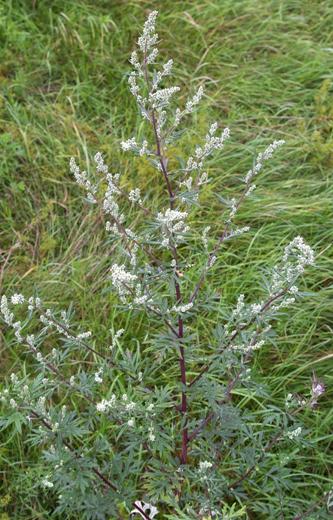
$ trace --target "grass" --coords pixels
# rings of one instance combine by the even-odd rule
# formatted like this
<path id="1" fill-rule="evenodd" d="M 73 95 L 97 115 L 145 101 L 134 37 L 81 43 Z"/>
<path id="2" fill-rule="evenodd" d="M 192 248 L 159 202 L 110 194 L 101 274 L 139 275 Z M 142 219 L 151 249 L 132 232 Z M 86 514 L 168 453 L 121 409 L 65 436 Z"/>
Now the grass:
<path id="1" fill-rule="evenodd" d="M 237 176 L 246 172 L 256 151 L 276 138 L 286 140 L 287 144 L 270 166 L 261 174 L 255 198 L 244 206 L 238 222 L 251 225 L 251 234 L 231 244 L 226 251 L 210 284 L 212 291 L 223 291 L 227 300 L 234 301 L 237 292 L 251 293 L 258 283 L 260 269 L 272 264 L 281 248 L 296 234 L 302 234 L 317 252 L 317 264 L 304 281 L 308 294 L 281 323 L 278 348 L 261 352 L 256 356 L 254 368 L 269 384 L 278 401 L 289 391 L 302 392 L 308 388 L 313 369 L 324 380 L 328 389 L 319 409 L 305 418 L 312 446 L 304 453 L 293 453 L 295 492 L 301 509 L 305 510 L 332 485 L 332 336 L 332 251 L 333 79 L 333 51 L 332 47 L 333 7 L 329 0 L 244 0 L 158 1 L 56 0 L 52 1 L 2 0 L 0 4 L 1 47 L 0 78 L 2 94 L 0 100 L 1 147 L 0 168 L 0 250 L 2 263 L 0 269 L 1 292 L 19 290 L 27 295 L 37 289 L 51 305 L 63 308 L 73 302 L 78 315 L 99 338 L 112 321 L 110 296 L 103 290 L 109 259 L 100 221 L 82 201 L 81 195 L 68 172 L 68 158 L 74 154 L 89 170 L 92 156 L 98 150 L 104 152 L 113 171 L 122 170 L 129 185 L 146 186 L 148 197 L 152 187 L 146 180 L 152 172 L 119 151 L 119 139 L 132 136 L 135 126 L 141 131 L 141 122 L 127 88 L 128 57 L 146 14 L 152 7 L 160 10 L 158 30 L 162 40 L 160 53 L 175 60 L 177 83 L 182 87 L 182 102 L 201 82 L 207 88 L 202 110 L 194 116 L 196 139 L 205 133 L 209 121 L 216 120 L 231 129 L 232 139 L 219 161 L 211 161 L 212 192 L 230 192 L 237 187 Z M 31 492 L 38 470 L 35 452 L 27 447 L 23 438 L 5 434 L 0 452 L 1 470 L 3 478 L 0 518 L 23 519 L 47 518 L 48 504 L 46 498 Z M 1 351 L 0 369 L 3 377 L 20 366 L 23 356 L 7 341 L 4 332 L 0 335 Z M 213 223 L 218 219 L 218 204 L 209 204 L 205 218 Z M 129 337 L 142 335 L 143 324 L 130 324 Z M 271 518 L 269 510 L 253 518 Z M 323 510 L 319 518 L 330 518 Z"/>

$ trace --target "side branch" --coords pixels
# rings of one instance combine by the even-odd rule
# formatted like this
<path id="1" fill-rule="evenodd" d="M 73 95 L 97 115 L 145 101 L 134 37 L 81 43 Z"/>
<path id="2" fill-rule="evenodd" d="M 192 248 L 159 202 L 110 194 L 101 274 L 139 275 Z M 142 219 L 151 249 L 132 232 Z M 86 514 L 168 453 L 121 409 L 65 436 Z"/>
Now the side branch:
<path id="1" fill-rule="evenodd" d="M 229 347 L 230 347 L 235 338 L 244 330 L 250 326 L 255 322 L 256 317 L 253 317 L 250 321 L 238 328 L 231 336 L 227 343 L 222 349 L 218 349 L 217 354 L 220 354 Z M 261 308 L 259 314 L 263 314 L 275 301 L 283 296 L 287 292 L 284 290 L 279 293 L 271 297 Z M 189 384 L 189 387 L 192 387 L 209 369 L 213 363 L 212 360 L 205 365 Z"/>

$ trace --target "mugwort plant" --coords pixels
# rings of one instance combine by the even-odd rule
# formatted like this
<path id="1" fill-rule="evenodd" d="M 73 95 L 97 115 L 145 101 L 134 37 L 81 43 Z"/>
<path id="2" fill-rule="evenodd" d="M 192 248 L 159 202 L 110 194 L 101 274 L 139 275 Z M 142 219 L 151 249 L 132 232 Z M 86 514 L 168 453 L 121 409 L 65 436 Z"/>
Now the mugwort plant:
<path id="1" fill-rule="evenodd" d="M 298 284 L 307 267 L 314 265 L 314 252 L 300 235 L 286 244 L 280 256 L 265 275 L 260 298 L 253 300 L 252 295 L 237 294 L 233 306 L 221 296 L 208 294 L 207 281 L 219 268 L 219 262 L 227 243 L 248 232 L 250 227 L 238 225 L 239 209 L 254 192 L 260 172 L 285 142 L 275 141 L 256 156 L 252 167 L 243 177 L 241 190 L 232 199 L 218 198 L 223 205 L 214 228 L 201 224 L 204 207 L 203 195 L 210 181 L 208 171 L 209 159 L 227 146 L 230 130 L 213 121 L 201 143 L 181 159 L 173 153 L 174 143 L 182 137 L 184 124 L 199 104 L 204 94 L 202 85 L 182 108 L 174 108 L 174 100 L 180 88 L 169 84 L 173 61 L 158 65 L 158 36 L 155 31 L 156 10 L 149 15 L 130 60 L 129 88 L 145 124 L 146 137 L 129 136 L 120 143 L 124 154 L 133 153 L 155 169 L 156 197 L 152 198 L 141 185 L 129 190 L 125 178 L 110 171 L 101 153 L 96 153 L 94 175 L 81 170 L 74 157 L 70 161 L 70 171 L 92 205 L 100 207 L 105 216 L 105 232 L 113 250 L 107 285 L 118 299 L 116 319 L 108 325 L 109 335 L 104 344 L 98 344 L 84 323 L 76 323 L 72 310 L 51 309 L 36 295 L 11 294 L 1 296 L 1 318 L 12 333 L 9 340 L 20 344 L 29 356 L 31 373 L 24 371 L 13 373 L 1 397 L 7 412 L 1 427 L 12 425 L 40 450 L 44 461 L 37 485 L 54 500 L 54 515 L 60 518 L 111 519 L 135 517 L 146 519 L 247 518 L 248 506 L 267 519 L 262 500 L 257 508 L 254 497 L 269 495 L 278 483 L 279 468 L 286 479 L 287 464 L 277 465 L 270 475 L 265 475 L 265 465 L 271 454 L 288 443 L 301 443 L 304 435 L 300 417 L 303 410 L 314 408 L 326 387 L 314 376 L 311 387 L 302 395 L 288 394 L 283 409 L 271 403 L 264 387 L 251 376 L 251 360 L 257 351 L 272 344 L 273 330 L 283 311 L 300 296 Z M 133 317 L 144 316 L 145 333 L 134 349 L 130 330 L 123 329 L 120 317 L 125 311 Z M 263 406 L 244 405 L 242 395 L 254 396 Z"/>

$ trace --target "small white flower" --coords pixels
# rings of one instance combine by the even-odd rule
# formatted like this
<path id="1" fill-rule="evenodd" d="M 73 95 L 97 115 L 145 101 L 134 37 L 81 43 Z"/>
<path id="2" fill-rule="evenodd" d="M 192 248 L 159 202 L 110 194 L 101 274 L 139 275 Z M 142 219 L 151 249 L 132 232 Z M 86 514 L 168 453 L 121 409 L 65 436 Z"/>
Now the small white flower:
<path id="1" fill-rule="evenodd" d="M 203 472 L 205 472 L 209 469 L 213 467 L 213 463 L 212 463 L 208 461 L 202 461 L 200 462 L 199 463 L 199 472 L 205 473 Z"/>
<path id="2" fill-rule="evenodd" d="M 108 404 L 108 401 L 107 401 L 103 399 L 101 402 L 97 403 L 96 407 L 99 412 L 105 412 L 107 408 Z"/>
<path id="3" fill-rule="evenodd" d="M 130 139 L 121 142 L 121 147 L 123 151 L 135 150 L 139 147 L 138 146 L 134 137 Z"/>
<path id="4" fill-rule="evenodd" d="M 49 476 L 46 476 L 42 481 L 41 483 L 43 487 L 47 488 L 51 488 L 50 489 L 54 487 L 53 481 L 52 483 L 49 479 Z"/>
<path id="5" fill-rule="evenodd" d="M 172 311 L 176 312 L 177 313 L 185 313 L 193 307 L 193 303 L 191 301 L 190 303 L 177 306 L 173 306 Z"/>
<path id="6" fill-rule="evenodd" d="M 302 429 L 303 428 L 299 427 L 295 429 L 287 432 L 286 434 L 288 438 L 292 440 L 300 436 Z"/>
<path id="7" fill-rule="evenodd" d="M 91 331 L 86 331 L 88 332 L 84 332 L 77 335 L 76 338 L 77 340 L 81 340 L 86 339 L 90 337 L 91 337 L 92 333 Z"/>
<path id="8" fill-rule="evenodd" d="M 139 155 L 142 156 L 147 153 L 148 142 L 145 139 L 142 143 L 141 147 L 139 151 Z"/>
<path id="9" fill-rule="evenodd" d="M 108 411 L 109 409 L 113 407 L 116 401 L 116 397 L 113 393 L 111 397 L 109 400 L 105 399 L 104 399 L 100 402 L 96 404 L 96 408 L 98 412 L 104 413 Z"/>
<path id="10" fill-rule="evenodd" d="M 125 407 L 126 411 L 131 411 L 135 409 L 136 407 L 136 403 L 132 401 L 128 402 L 130 403 L 127 403 Z"/>
<path id="11" fill-rule="evenodd" d="M 96 383 L 101 384 L 103 381 L 102 375 L 103 371 L 102 367 L 101 369 L 100 369 L 94 374 L 94 378 L 95 382 L 98 382 Z"/>
<path id="12" fill-rule="evenodd" d="M 217 259 L 217 256 L 215 255 L 211 255 L 213 256 L 210 256 L 208 263 L 208 268 L 211 268 L 215 263 Z"/>
<path id="13" fill-rule="evenodd" d="M 23 304 L 25 300 L 24 296 L 21 294 L 15 293 L 11 298 L 11 303 L 14 305 Z"/>
<path id="14" fill-rule="evenodd" d="M 36 357 L 37 361 L 39 362 L 43 362 L 43 354 L 42 356 L 41 352 L 37 352 Z"/>
<path id="15" fill-rule="evenodd" d="M 135 189 L 130 191 L 128 197 L 131 202 L 136 202 L 140 204 L 142 203 L 140 196 L 140 189 L 138 188 Z"/>
<path id="16" fill-rule="evenodd" d="M 148 437 L 151 442 L 154 442 L 156 439 L 156 437 L 154 433 L 154 429 L 151 425 L 151 427 L 149 427 L 148 432 Z"/>
<path id="17" fill-rule="evenodd" d="M 18 382 L 18 378 L 16 374 L 15 373 L 11 373 L 10 377 L 11 381 L 13 384 L 17 384 Z"/>

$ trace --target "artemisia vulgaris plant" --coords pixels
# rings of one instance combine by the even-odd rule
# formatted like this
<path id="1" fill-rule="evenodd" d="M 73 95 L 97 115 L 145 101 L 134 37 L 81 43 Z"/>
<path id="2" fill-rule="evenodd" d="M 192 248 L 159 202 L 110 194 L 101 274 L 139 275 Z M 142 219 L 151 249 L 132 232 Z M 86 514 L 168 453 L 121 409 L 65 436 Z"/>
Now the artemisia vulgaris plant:
<path id="1" fill-rule="evenodd" d="M 181 139 L 185 123 L 199 104 L 204 92 L 202 85 L 182 109 L 172 107 L 180 87 L 168 85 L 173 65 L 172 59 L 159 66 L 154 10 L 149 16 L 130 60 L 133 69 L 129 76 L 129 86 L 146 128 L 146 139 L 130 136 L 120 144 L 123 152 L 136 154 L 155 168 L 156 196 L 152 196 L 154 185 L 149 184 L 149 196 L 142 185 L 128 191 L 126 180 L 118 173 L 111 173 L 100 152 L 95 154 L 96 173 L 89 175 L 71 158 L 70 171 L 92 204 L 101 207 L 104 213 L 107 239 L 113 248 L 107 285 L 118 295 L 118 314 L 145 315 L 146 335 L 134 349 L 130 330 L 123 330 L 116 318 L 108 326 L 111 332 L 106 344 L 98 344 L 84 324 L 75 322 L 72 310 L 48 308 L 37 295 L 3 295 L 1 301 L 1 319 L 13 332 L 8 341 L 18 342 L 34 360 L 36 369 L 30 374 L 20 372 L 12 375 L 2 398 L 7 411 L 2 427 L 14 424 L 19 432 L 29 432 L 28 440 L 41 450 L 41 460 L 45 461 L 37 485 L 53 498 L 55 518 L 106 519 L 133 518 L 246 518 L 249 500 L 257 518 L 268 518 L 275 511 L 264 508 L 265 501 L 260 499 L 276 489 L 280 469 L 286 479 L 287 464 L 277 465 L 270 477 L 265 475 L 266 461 L 285 444 L 302 442 L 301 410 L 314 408 L 325 387 L 315 377 L 303 396 L 288 394 L 283 410 L 273 403 L 263 388 L 252 379 L 250 365 L 254 353 L 272 342 L 274 325 L 285 308 L 293 304 L 299 295 L 298 280 L 314 261 L 314 252 L 299 235 L 285 245 L 280 257 L 265 275 L 260 298 L 255 301 L 243 294 L 237 294 L 231 308 L 222 295 L 218 298 L 209 294 L 207 282 L 217 268 L 227 244 L 250 229 L 237 223 L 239 209 L 256 188 L 254 182 L 284 141 L 275 141 L 257 155 L 250 170 L 242 177 L 242 189 L 234 199 L 218 198 L 223 203 L 215 228 L 201 225 L 203 211 L 202 194 L 210 180 L 206 165 L 209 158 L 227 146 L 230 132 L 213 121 L 201 142 L 186 156 L 173 153 L 175 141 Z M 240 405 L 240 389 L 266 404 L 257 407 Z M 209 330 L 200 325 L 209 319 Z M 282 483 L 277 494 L 285 492 Z"/>

